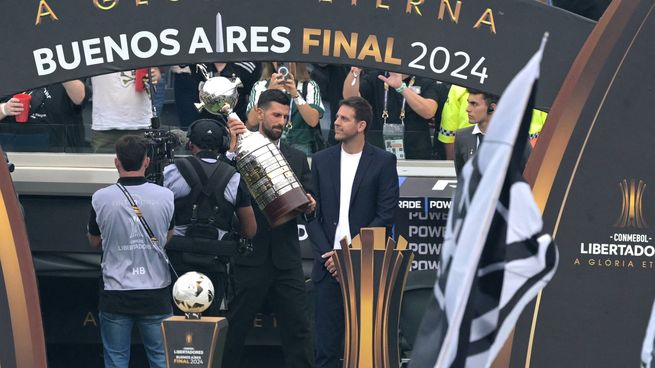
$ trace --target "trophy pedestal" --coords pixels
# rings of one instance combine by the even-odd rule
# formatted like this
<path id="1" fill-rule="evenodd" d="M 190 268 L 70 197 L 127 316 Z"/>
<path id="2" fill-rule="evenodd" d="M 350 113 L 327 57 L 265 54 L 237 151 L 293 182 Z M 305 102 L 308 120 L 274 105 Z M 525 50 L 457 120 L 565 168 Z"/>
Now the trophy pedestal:
<path id="1" fill-rule="evenodd" d="M 270 203 L 264 208 L 264 212 L 272 228 L 279 226 L 296 217 L 298 214 L 295 209 L 308 203 L 309 201 L 304 191 L 300 188 L 295 188 L 277 198 Z"/>
<path id="2" fill-rule="evenodd" d="M 165 350 L 167 367 L 172 368 L 190 367 L 205 368 L 217 368 L 221 367 L 224 347 L 228 325 L 227 319 L 220 317 L 203 317 L 199 319 L 187 319 L 182 316 L 174 316 L 162 321 L 162 331 L 164 338 Z"/>
<path id="3" fill-rule="evenodd" d="M 397 245 L 391 238 L 385 239 L 385 228 L 362 228 L 359 235 L 352 239 L 352 247 L 349 247 L 345 240 L 341 241 L 342 249 L 336 250 L 335 262 L 344 304 L 344 315 L 346 323 L 343 368 L 400 368 L 400 358 L 398 340 L 400 309 L 405 282 L 413 259 L 413 254 L 411 250 L 406 249 L 408 242 L 400 236 Z"/>

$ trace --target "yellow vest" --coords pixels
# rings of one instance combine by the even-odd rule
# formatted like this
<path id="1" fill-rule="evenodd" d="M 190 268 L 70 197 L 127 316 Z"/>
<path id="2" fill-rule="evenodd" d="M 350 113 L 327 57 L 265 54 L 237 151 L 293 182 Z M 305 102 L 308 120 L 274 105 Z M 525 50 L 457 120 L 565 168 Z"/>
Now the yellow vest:
<path id="1" fill-rule="evenodd" d="M 455 138 L 455 131 L 474 125 L 469 122 L 468 115 L 466 111 L 468 103 L 468 93 L 467 88 L 455 85 L 451 85 L 447 99 L 443 107 L 438 137 L 438 140 L 444 143 L 453 143 Z M 530 140 L 536 139 L 543 128 L 547 117 L 547 113 L 536 109 L 533 111 L 529 133 L 530 135 Z"/>

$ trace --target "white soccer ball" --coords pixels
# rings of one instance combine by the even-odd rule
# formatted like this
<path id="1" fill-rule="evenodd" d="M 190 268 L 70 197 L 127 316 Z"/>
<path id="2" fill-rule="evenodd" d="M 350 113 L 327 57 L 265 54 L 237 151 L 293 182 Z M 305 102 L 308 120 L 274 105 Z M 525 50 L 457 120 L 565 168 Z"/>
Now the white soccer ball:
<path id="1" fill-rule="evenodd" d="M 172 295 L 175 303 L 179 309 L 186 313 L 200 313 L 206 310 L 211 304 L 214 298 L 214 288 L 210 279 L 204 274 L 193 271 L 184 274 L 178 278 L 173 287 Z"/>

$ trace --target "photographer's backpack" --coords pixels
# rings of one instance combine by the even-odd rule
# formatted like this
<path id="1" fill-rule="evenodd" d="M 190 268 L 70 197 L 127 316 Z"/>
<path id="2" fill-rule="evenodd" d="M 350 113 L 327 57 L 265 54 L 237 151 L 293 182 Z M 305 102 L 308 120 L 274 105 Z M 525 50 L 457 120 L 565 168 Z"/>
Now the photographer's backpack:
<path id="1" fill-rule="evenodd" d="M 187 224 L 186 236 L 175 236 L 166 246 L 172 265 L 177 268 L 213 271 L 223 271 L 228 258 L 236 252 L 236 242 L 224 238 L 219 240 L 219 228 L 228 234 L 231 232 L 235 210 L 235 206 L 224 198 L 225 190 L 236 170 L 233 166 L 219 160 L 212 164 L 206 163 L 195 157 L 186 157 L 175 161 L 176 166 L 183 177 L 191 188 L 190 195 L 175 200 L 176 211 L 175 218 L 177 226 Z"/>

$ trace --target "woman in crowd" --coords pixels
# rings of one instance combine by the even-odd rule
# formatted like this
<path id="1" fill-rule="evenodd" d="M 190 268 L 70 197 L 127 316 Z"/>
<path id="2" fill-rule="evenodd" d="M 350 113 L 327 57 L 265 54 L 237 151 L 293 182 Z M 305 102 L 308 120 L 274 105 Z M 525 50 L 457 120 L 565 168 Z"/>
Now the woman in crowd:
<path id="1" fill-rule="evenodd" d="M 318 84 L 310 78 L 306 65 L 302 63 L 287 63 L 269 62 L 263 64 L 262 78 L 252 88 L 247 109 L 248 118 L 247 124 L 248 128 L 253 129 L 258 125 L 257 116 L 255 109 L 260 94 L 267 89 L 276 89 L 284 91 L 289 94 L 292 100 L 289 123 L 282 127 L 282 141 L 287 144 L 304 152 L 309 155 L 323 148 L 323 142 L 319 123 L 324 111 Z M 288 70 L 288 74 L 285 76 L 277 71 L 283 64 Z"/>

